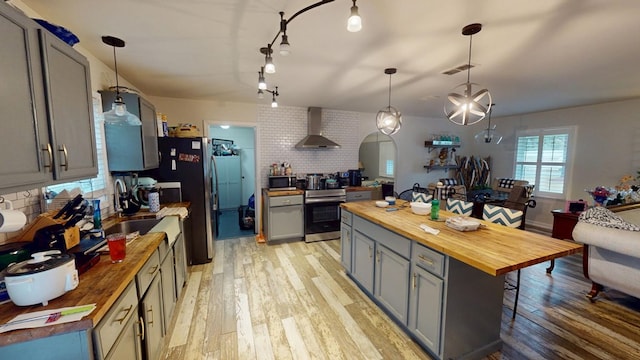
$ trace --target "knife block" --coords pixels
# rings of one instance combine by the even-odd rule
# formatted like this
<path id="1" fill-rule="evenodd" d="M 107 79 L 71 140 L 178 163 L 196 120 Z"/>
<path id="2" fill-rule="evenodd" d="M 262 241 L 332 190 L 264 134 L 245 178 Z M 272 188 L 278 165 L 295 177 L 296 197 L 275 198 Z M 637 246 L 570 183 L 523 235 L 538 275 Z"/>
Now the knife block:
<path id="1" fill-rule="evenodd" d="M 33 241 L 36 231 L 47 226 L 58 224 L 64 224 L 68 220 L 60 219 L 53 219 L 53 216 L 56 214 L 57 210 L 51 211 L 41 214 L 32 222 L 25 227 L 19 235 L 11 239 L 11 241 Z M 79 244 L 80 240 L 80 232 L 78 226 L 73 226 L 66 229 L 64 234 L 66 247 L 68 249 Z"/>

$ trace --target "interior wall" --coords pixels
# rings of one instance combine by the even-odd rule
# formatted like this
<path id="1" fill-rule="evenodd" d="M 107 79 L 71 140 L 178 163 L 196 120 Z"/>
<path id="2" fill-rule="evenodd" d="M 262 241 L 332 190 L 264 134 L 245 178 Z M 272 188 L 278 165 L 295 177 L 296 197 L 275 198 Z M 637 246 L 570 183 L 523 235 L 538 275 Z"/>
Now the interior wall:
<path id="1" fill-rule="evenodd" d="M 497 129 L 505 137 L 500 145 L 472 144 L 473 152 L 483 156 L 489 155 L 492 157 L 493 177 L 513 177 L 515 150 L 515 133 L 519 130 L 576 125 L 577 129 L 572 169 L 568 192 L 568 199 L 560 199 L 536 198 L 537 207 L 529 210 L 527 216 L 527 224 L 534 224 L 550 229 L 553 221 L 550 211 L 564 207 L 565 200 L 585 199 L 592 203 L 591 196 L 584 191 L 599 185 L 610 187 L 615 186 L 624 174 L 637 175 L 640 151 L 638 111 L 640 99 L 607 103 L 499 118 L 492 118 L 492 123 L 497 124 Z M 483 126 L 479 126 L 472 131 L 479 132 Z"/>
<path id="2" fill-rule="evenodd" d="M 249 198 L 254 192 L 256 178 L 255 173 L 255 152 L 254 129 L 250 127 L 237 127 L 233 126 L 227 129 L 223 129 L 216 125 L 209 125 L 208 137 L 230 140 L 234 140 L 234 145 L 238 148 L 241 161 L 242 181 L 242 205 L 246 205 Z"/>

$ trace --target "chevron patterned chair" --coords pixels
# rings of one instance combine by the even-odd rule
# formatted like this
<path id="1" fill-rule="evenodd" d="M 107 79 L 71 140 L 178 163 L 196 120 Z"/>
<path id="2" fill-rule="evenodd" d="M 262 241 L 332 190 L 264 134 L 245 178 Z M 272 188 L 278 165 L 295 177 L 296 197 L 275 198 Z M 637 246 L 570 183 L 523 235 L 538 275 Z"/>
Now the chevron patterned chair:
<path id="1" fill-rule="evenodd" d="M 473 202 L 467 202 L 467 201 L 450 198 L 448 198 L 446 202 L 446 211 L 452 212 L 464 216 L 471 216 L 473 210 L 473 206 L 474 206 Z"/>
<path id="2" fill-rule="evenodd" d="M 483 220 L 490 222 L 495 223 L 514 228 L 524 229 L 524 224 L 525 212 L 521 210 L 516 210 L 494 205 L 485 204 L 483 208 Z M 516 290 L 515 296 L 514 305 L 512 316 L 512 320 L 516 317 L 519 293 L 521 270 L 517 269 L 517 275 L 516 284 L 514 285 L 507 281 L 506 290 Z"/>

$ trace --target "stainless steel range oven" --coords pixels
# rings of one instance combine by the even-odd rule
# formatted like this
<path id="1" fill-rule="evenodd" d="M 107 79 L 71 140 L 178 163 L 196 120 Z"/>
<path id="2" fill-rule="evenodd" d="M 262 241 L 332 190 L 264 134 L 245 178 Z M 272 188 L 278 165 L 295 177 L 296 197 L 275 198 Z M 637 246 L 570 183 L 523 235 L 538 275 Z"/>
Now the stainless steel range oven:
<path id="1" fill-rule="evenodd" d="M 324 190 L 305 190 L 305 242 L 310 242 L 340 238 L 340 204 L 346 201 L 346 189 L 328 189 Z"/>

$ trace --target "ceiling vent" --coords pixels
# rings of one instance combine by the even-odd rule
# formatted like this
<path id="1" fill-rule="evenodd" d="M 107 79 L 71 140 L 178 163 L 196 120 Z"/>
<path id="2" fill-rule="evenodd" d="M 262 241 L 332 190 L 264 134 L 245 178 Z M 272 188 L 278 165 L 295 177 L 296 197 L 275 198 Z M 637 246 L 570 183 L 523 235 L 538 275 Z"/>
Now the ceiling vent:
<path id="1" fill-rule="evenodd" d="M 465 71 L 471 68 L 475 67 L 475 65 L 471 64 L 472 65 L 466 64 L 462 64 L 464 65 L 461 65 L 451 69 L 443 71 L 442 74 L 448 75 L 452 75 L 460 72 Z"/>

